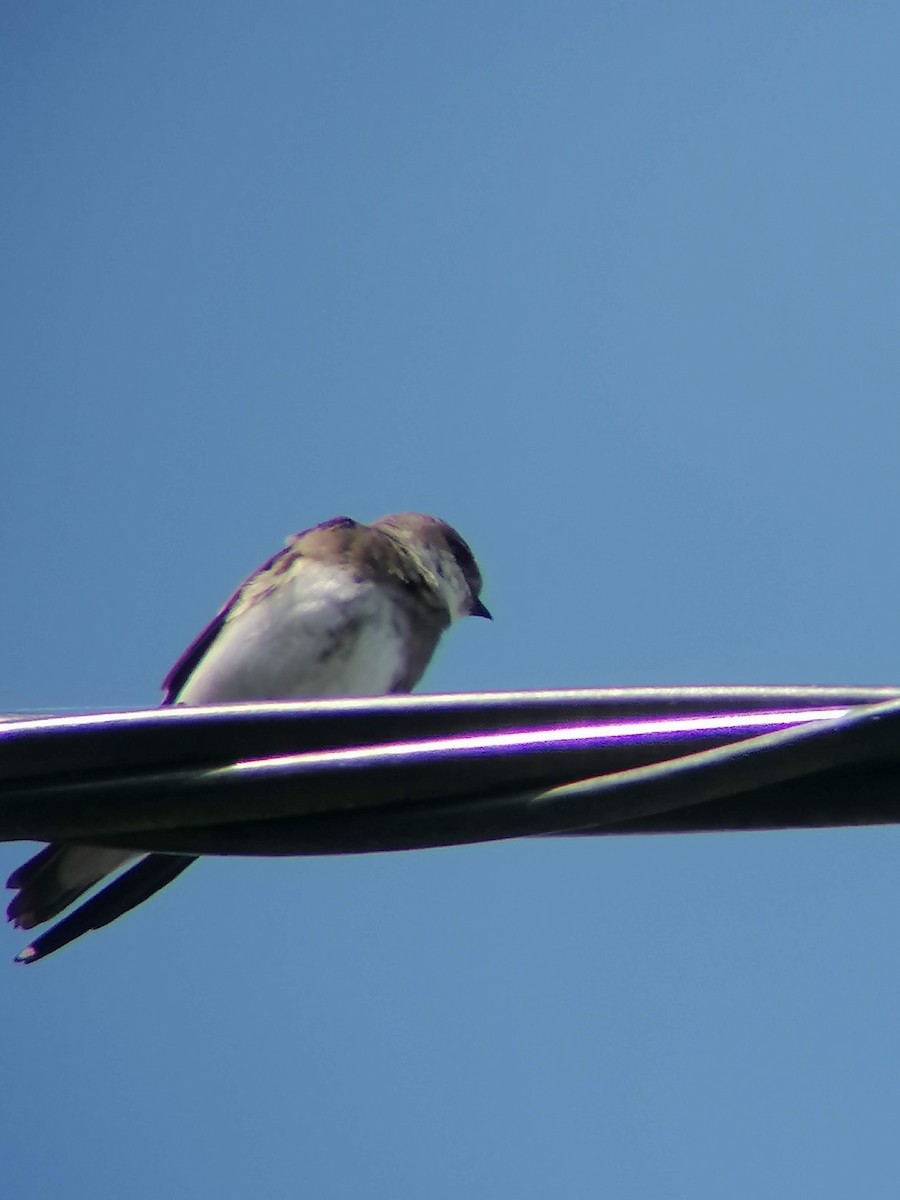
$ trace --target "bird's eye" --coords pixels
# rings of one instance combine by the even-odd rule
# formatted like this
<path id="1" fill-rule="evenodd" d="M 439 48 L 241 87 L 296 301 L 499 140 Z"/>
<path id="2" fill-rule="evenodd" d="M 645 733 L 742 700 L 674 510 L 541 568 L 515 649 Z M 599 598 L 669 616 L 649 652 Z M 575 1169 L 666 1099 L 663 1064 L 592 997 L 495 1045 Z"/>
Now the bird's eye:
<path id="1" fill-rule="evenodd" d="M 459 566 L 466 575 L 471 574 L 476 570 L 476 566 L 474 558 L 469 548 L 458 535 L 450 534 L 447 537 L 448 544 Z"/>

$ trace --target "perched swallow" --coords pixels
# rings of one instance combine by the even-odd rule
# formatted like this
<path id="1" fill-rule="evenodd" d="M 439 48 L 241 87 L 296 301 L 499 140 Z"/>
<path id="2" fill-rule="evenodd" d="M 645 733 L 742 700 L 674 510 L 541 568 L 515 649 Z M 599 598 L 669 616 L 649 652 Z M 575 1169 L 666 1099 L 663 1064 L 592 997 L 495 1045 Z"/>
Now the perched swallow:
<path id="1" fill-rule="evenodd" d="M 164 704 L 203 705 L 229 702 L 409 692 L 421 678 L 445 629 L 459 616 L 491 616 L 480 600 L 481 575 L 469 547 L 449 524 L 427 515 L 406 513 L 385 516 L 367 526 L 342 516 L 290 537 L 285 547 L 249 576 L 175 664 L 163 683 Z M 12 873 L 7 886 L 17 889 L 6 914 L 17 927 L 30 929 L 57 915 L 105 876 L 137 857 L 131 853 L 94 846 L 50 844 Z M 152 895 L 193 862 L 193 856 L 149 854 L 41 936 L 15 958 L 20 962 L 36 962 L 91 929 L 99 928 Z"/>

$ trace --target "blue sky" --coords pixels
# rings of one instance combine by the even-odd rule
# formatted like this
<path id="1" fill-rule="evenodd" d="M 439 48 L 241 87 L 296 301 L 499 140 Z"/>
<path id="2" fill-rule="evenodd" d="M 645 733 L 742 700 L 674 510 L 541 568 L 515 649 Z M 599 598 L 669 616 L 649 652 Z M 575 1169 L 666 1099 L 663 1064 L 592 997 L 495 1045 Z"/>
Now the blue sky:
<path id="1" fill-rule="evenodd" d="M 0 12 L 0 108 L 5 428 L 0 454 L 3 493 L 0 710 L 152 706 L 167 668 L 241 578 L 298 529 L 334 515 L 422 509 L 453 521 L 479 554 L 495 619 L 455 628 L 425 680 L 428 690 L 697 683 L 896 683 L 900 405 L 899 12 L 870 4 L 306 3 L 51 4 L 36 0 Z M 361 859 L 203 862 L 145 908 L 33 970 L 5 967 L 2 1129 L 6 1197 L 45 1195 L 392 1197 L 893 1197 L 897 1178 L 899 832 L 880 829 L 562 843 L 546 840 Z M 0 866 L 11 870 L 24 851 L 4 846 Z"/>

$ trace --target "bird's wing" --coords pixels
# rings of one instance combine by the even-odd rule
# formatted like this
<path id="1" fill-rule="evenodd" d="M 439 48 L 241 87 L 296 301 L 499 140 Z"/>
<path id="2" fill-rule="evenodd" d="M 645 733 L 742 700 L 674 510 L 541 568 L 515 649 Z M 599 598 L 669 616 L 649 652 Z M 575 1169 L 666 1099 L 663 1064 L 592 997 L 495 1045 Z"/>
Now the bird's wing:
<path id="1" fill-rule="evenodd" d="M 192 673 L 207 652 L 228 619 L 251 604 L 255 603 L 271 590 L 280 575 L 295 558 L 305 553 L 302 543 L 312 534 L 331 529 L 354 529 L 359 524 L 349 517 L 340 516 L 290 536 L 284 547 L 269 558 L 241 584 L 210 622 L 191 643 L 175 663 L 165 678 L 162 685 L 165 694 L 162 702 L 164 706 L 177 703 L 178 695 Z"/>

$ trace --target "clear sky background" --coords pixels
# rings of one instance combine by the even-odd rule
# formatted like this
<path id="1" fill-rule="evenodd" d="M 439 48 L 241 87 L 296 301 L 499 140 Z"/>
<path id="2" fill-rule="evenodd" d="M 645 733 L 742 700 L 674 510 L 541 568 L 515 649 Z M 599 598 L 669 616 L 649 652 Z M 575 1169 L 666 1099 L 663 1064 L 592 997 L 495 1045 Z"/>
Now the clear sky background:
<path id="1" fill-rule="evenodd" d="M 449 518 L 477 550 L 496 622 L 464 622 L 449 635 L 425 682 L 429 690 L 698 683 L 898 683 L 900 448 L 900 12 L 892 5 L 836 3 L 309 3 L 164 0 L 143 4 L 12 2 L 0 10 L 2 342 L 0 710 L 152 706 L 165 671 L 234 586 L 291 532 L 331 516 L 417 508 Z M 900 1089 L 900 832 L 888 829 L 573 842 L 543 840 L 421 853 L 324 860 L 204 861 L 143 909 L 32 970 L 1 965 L 0 1138 L 4 1197 L 431 1198 L 897 1196 Z M 2 846 L 3 873 L 23 858 L 23 846 Z M 7 961 L 28 940 L 3 933 Z"/>

